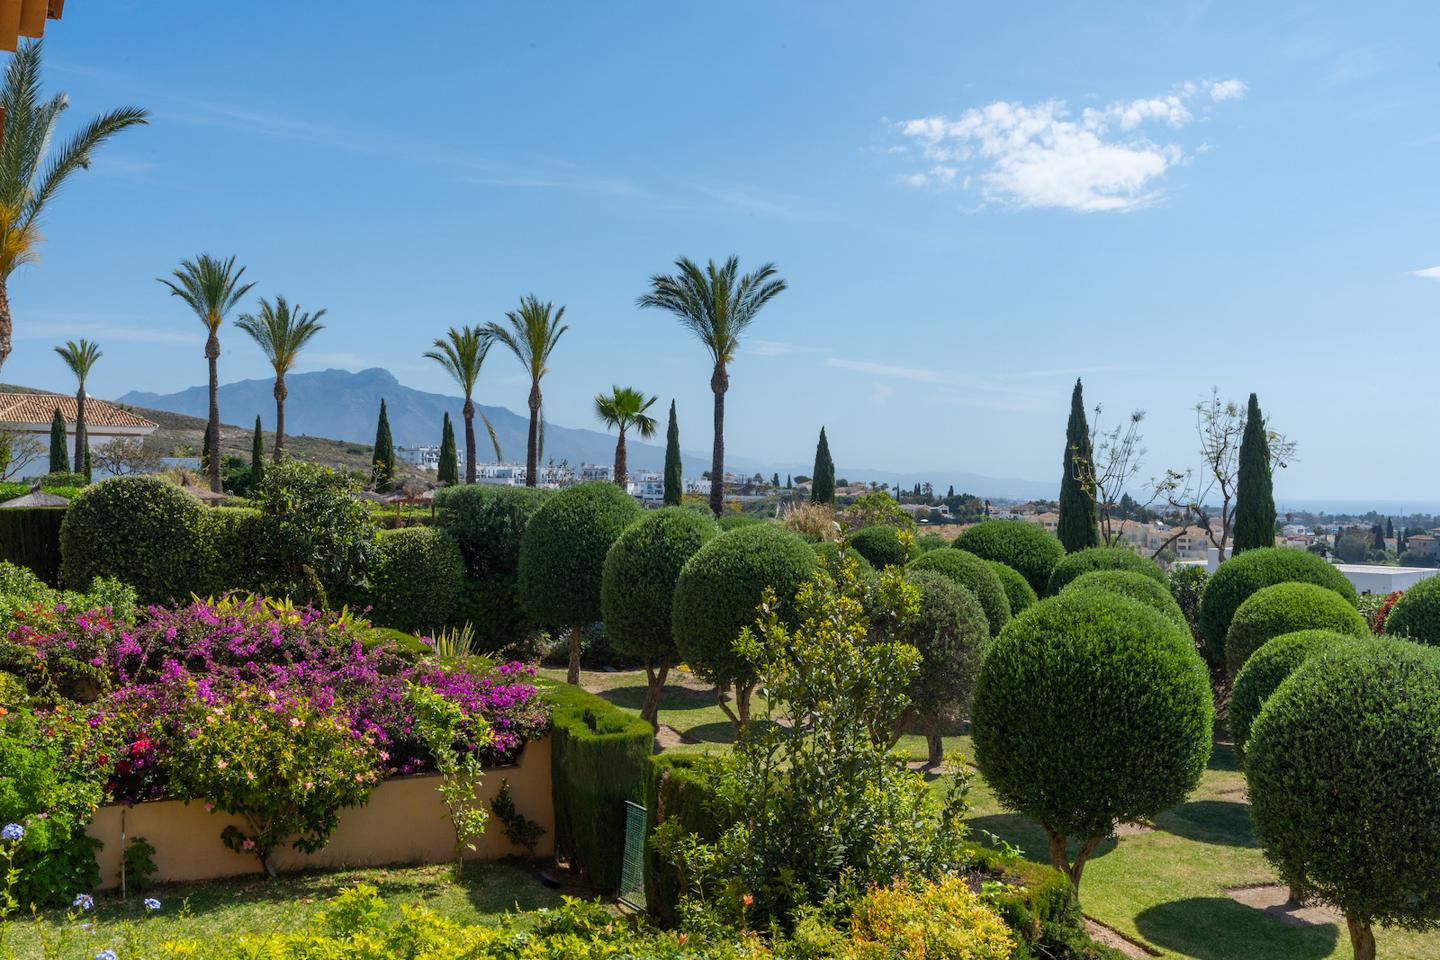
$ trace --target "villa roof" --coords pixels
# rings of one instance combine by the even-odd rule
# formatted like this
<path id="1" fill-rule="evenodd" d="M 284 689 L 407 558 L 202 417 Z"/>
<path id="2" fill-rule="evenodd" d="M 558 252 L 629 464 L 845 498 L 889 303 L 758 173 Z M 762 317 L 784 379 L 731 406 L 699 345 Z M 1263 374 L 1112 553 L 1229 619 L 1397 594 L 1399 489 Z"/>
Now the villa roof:
<path id="1" fill-rule="evenodd" d="M 76 418 L 76 400 L 75 396 L 56 394 L 0 393 L 0 423 L 16 424 L 48 429 L 55 409 L 59 409 L 68 426 L 73 425 Z M 91 429 L 109 427 L 139 429 L 149 432 L 158 428 L 158 424 L 107 401 L 86 397 L 86 425 Z"/>
<path id="2" fill-rule="evenodd" d="M 0 49 L 12 52 L 16 50 L 19 37 L 30 37 L 37 38 L 43 36 L 47 19 L 60 20 L 63 10 L 64 0 L 0 0 Z"/>

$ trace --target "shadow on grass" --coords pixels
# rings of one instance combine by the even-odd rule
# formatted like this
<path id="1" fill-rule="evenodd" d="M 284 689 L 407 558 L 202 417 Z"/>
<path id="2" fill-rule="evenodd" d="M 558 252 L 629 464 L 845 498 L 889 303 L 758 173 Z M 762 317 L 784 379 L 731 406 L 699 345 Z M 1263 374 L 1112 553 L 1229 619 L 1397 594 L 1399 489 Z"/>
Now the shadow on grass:
<path id="1" fill-rule="evenodd" d="M 1048 839 L 1041 827 L 1032 820 L 1019 814 L 1007 813 L 973 818 L 967 821 L 971 832 L 968 839 L 988 846 L 993 843 L 986 834 L 993 834 L 1000 839 L 1020 847 L 1025 859 L 1046 865 L 1050 864 Z M 1117 845 L 1117 840 L 1113 836 L 1101 843 L 1091 857 L 1092 861 L 1113 851 Z M 1078 848 L 1078 842 L 1071 841 L 1070 852 L 1073 857 Z"/>
<path id="2" fill-rule="evenodd" d="M 593 890 L 576 880 L 573 876 L 552 870 L 551 874 L 560 881 L 560 888 L 545 887 L 538 875 L 537 868 L 527 863 L 511 861 L 498 864 L 477 863 L 467 864 L 462 879 L 466 886 L 468 898 L 475 909 L 483 913 L 523 912 L 561 906 L 563 896 L 587 898 L 595 896 Z"/>
<path id="3" fill-rule="evenodd" d="M 1252 957 L 1270 960 L 1316 960 L 1330 956 L 1337 944 L 1339 933 L 1335 924 L 1295 927 L 1225 897 L 1200 897 L 1160 904 L 1142 911 L 1135 919 L 1137 930 L 1143 938 L 1155 946 L 1201 960 L 1233 960 Z"/>
<path id="4" fill-rule="evenodd" d="M 660 710 L 681 711 L 715 707 L 717 703 L 714 691 L 695 690 L 691 688 L 667 685 L 662 693 Z M 597 695 L 618 707 L 638 711 L 642 708 L 647 689 L 644 684 L 615 687 L 599 691 Z"/>
<path id="5" fill-rule="evenodd" d="M 1157 827 L 1169 833 L 1197 842 L 1248 848 L 1258 847 L 1247 805 L 1238 801 L 1200 800 L 1185 803 L 1156 817 L 1153 821 Z"/>
<path id="6" fill-rule="evenodd" d="M 1231 744 L 1219 741 L 1215 741 L 1212 746 L 1212 752 L 1207 766 L 1208 770 L 1219 772 L 1241 772 L 1241 767 L 1234 748 Z"/>

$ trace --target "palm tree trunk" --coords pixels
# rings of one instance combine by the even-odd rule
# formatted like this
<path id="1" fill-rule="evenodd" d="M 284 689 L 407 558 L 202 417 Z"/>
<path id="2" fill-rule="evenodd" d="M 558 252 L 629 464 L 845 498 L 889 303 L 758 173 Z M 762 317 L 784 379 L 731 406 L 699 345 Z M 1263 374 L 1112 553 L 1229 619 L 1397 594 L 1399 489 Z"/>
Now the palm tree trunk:
<path id="1" fill-rule="evenodd" d="M 526 477 L 526 485 L 532 487 L 538 486 L 538 448 L 539 416 L 542 400 L 539 382 L 537 378 L 533 383 L 529 398 L 529 409 L 530 415 L 527 444 Z"/>
<path id="2" fill-rule="evenodd" d="M 75 455 L 76 473 L 84 473 L 85 453 L 88 443 L 85 415 L 85 390 L 82 382 L 77 392 Z"/>
<path id="3" fill-rule="evenodd" d="M 274 448 L 274 462 L 279 463 L 284 449 L 284 435 L 285 431 L 284 406 L 288 393 L 283 374 L 277 374 L 274 390 L 274 395 L 276 403 L 276 426 Z"/>
<path id="4" fill-rule="evenodd" d="M 724 486 L 724 395 L 728 388 L 728 375 L 723 362 L 717 362 L 712 373 L 711 387 L 714 394 L 714 436 L 709 501 L 712 511 L 717 517 L 721 515 L 723 508 Z"/>
<path id="5" fill-rule="evenodd" d="M 221 481 L 219 444 L 220 434 L 220 419 L 218 401 L 218 358 L 220 354 L 220 347 L 217 335 L 212 331 L 206 340 L 205 353 L 208 364 L 209 380 L 208 453 L 208 472 L 212 492 L 221 492 L 222 486 Z"/>
<path id="6" fill-rule="evenodd" d="M 626 485 L 628 470 L 625 430 L 623 425 L 619 433 L 615 454 L 614 473 L 614 482 L 624 490 Z"/>
<path id="7" fill-rule="evenodd" d="M 466 484 L 475 484 L 476 476 L 476 454 L 474 421 L 475 405 L 468 395 L 462 410 L 465 422 L 466 454 Z"/>
<path id="8" fill-rule="evenodd" d="M 2 368 L 12 349 L 13 324 L 8 297 L 8 281 L 0 277 L 0 368 Z"/>

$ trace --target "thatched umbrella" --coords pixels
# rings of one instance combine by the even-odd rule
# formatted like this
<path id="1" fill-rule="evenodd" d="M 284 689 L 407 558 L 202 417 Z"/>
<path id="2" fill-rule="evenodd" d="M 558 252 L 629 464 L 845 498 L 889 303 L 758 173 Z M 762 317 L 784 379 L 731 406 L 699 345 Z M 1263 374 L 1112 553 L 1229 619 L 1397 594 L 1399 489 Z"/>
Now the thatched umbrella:
<path id="1" fill-rule="evenodd" d="M 69 505 L 69 501 L 63 497 L 41 491 L 40 484 L 34 484 L 28 493 L 0 504 L 0 508 L 55 507 L 65 507 Z"/>

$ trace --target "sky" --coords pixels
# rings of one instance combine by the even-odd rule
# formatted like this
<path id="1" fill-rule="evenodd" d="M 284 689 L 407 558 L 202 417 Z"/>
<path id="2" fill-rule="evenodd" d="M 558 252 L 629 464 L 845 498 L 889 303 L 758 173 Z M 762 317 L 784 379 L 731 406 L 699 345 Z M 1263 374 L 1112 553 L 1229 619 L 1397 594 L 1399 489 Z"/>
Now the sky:
<path id="1" fill-rule="evenodd" d="M 17 346 L 0 379 L 64 391 L 74 385 L 50 347 L 83 335 L 102 344 L 91 394 L 178 390 L 204 381 L 201 325 L 154 280 L 201 251 L 238 258 L 261 294 L 327 310 L 326 325 L 296 369 L 385 367 L 411 387 L 451 392 L 423 351 L 449 327 L 498 320 L 528 292 L 565 306 L 568 324 L 543 385 L 549 420 L 595 428 L 592 395 L 619 383 L 677 401 L 684 447 L 709 449 L 711 414 L 708 355 L 675 321 L 634 301 L 679 256 L 775 263 L 790 287 L 760 313 L 732 367 L 725 440 L 734 453 L 781 462 L 809 461 L 822 423 L 840 466 L 1045 479 L 1059 473 L 1070 391 L 1078 375 L 1103 427 L 1144 409 L 1144 477 L 1197 464 L 1193 406 L 1214 388 L 1239 402 L 1255 390 L 1271 423 L 1298 443 L 1298 461 L 1276 477 L 1277 498 L 1440 499 L 1434 352 L 1440 308 L 1440 51 L 1440 6 L 1429 4 L 1269 3 L 1014 4 L 793 2 L 571 4 L 213 3 L 109 0 L 74 5 L 46 33 L 47 87 L 69 93 L 68 127 L 121 103 L 152 110 L 152 124 L 120 135 L 60 195 L 45 219 L 42 259 L 11 277 Z M 497 351 L 488 358 L 477 399 L 523 411 L 527 382 L 514 359 Z M 260 352 L 232 325 L 222 337 L 221 381 L 269 375 Z"/>

